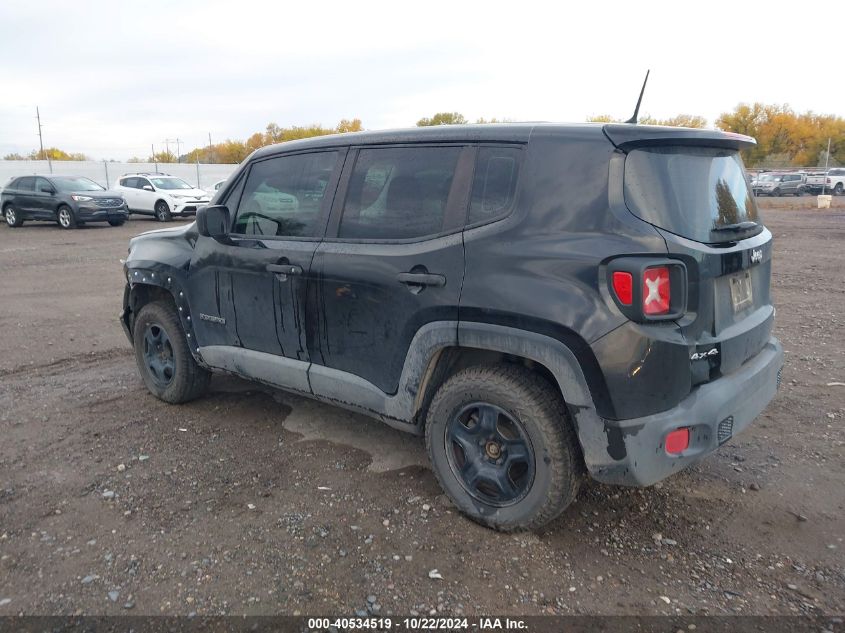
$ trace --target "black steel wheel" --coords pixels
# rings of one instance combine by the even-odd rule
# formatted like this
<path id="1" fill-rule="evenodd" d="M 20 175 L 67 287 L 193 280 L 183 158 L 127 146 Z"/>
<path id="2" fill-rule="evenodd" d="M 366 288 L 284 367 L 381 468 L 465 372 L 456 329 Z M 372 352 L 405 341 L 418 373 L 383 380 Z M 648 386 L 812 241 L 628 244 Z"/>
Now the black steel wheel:
<path id="1" fill-rule="evenodd" d="M 464 514 L 481 524 L 503 531 L 539 528 L 554 519 L 574 500 L 584 472 L 583 457 L 560 392 L 542 376 L 516 364 L 468 367 L 441 384 L 431 403 L 426 418 L 426 442 L 433 469 L 443 490 Z"/>
<path id="2" fill-rule="evenodd" d="M 518 502 L 526 494 L 534 479 L 534 452 L 526 431 L 520 422 L 502 408 L 486 402 L 475 402 L 465 406 L 454 415 L 445 429 L 447 454 L 453 474 L 472 497 L 482 502 L 501 507 Z"/>
<path id="3" fill-rule="evenodd" d="M 167 334 L 163 327 L 155 322 L 146 322 L 143 337 L 143 354 L 146 368 L 152 380 L 161 388 L 166 388 L 173 380 L 175 373 L 175 363 L 173 347 Z"/>
<path id="4" fill-rule="evenodd" d="M 166 222 L 171 221 L 172 217 L 169 207 L 165 201 L 159 199 L 155 206 L 155 216 L 159 222 Z"/>
<path id="5" fill-rule="evenodd" d="M 188 346 L 188 340 L 182 326 L 175 305 L 168 301 L 157 301 L 143 306 L 135 319 L 133 329 L 133 339 L 136 361 L 141 377 L 149 391 L 158 398 L 170 403 L 184 403 L 199 397 L 206 389 L 210 381 L 210 373 L 196 362 Z"/>

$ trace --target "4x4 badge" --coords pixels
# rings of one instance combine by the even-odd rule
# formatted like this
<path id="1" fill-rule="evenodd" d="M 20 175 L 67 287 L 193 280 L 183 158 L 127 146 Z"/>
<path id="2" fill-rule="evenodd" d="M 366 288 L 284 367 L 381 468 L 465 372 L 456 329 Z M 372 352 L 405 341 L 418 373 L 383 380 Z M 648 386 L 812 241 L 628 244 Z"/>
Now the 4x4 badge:
<path id="1" fill-rule="evenodd" d="M 705 352 L 700 352 L 692 354 L 690 358 L 693 361 L 703 359 L 708 357 L 715 356 L 719 354 L 718 348 L 713 348 Z"/>
<path id="2" fill-rule="evenodd" d="M 203 320 L 223 325 L 227 324 L 226 323 L 226 319 L 218 316 L 209 315 L 202 313 L 199 314 L 201 320 Z"/>
<path id="3" fill-rule="evenodd" d="M 750 259 L 752 263 L 758 263 L 762 262 L 763 256 L 762 249 L 755 249 L 751 251 Z"/>

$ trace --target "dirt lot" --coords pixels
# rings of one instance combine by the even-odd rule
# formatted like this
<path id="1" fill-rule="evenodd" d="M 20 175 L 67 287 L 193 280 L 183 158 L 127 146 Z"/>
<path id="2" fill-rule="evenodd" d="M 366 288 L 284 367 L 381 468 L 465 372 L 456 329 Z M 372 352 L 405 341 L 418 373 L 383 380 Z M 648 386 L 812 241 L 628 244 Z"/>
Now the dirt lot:
<path id="1" fill-rule="evenodd" d="M 845 612 L 845 437 L 842 430 L 845 402 L 845 384 L 845 276 L 845 200 L 827 212 L 811 210 L 814 199 L 764 201 L 775 240 L 774 296 L 778 307 L 777 332 L 787 351 L 782 391 L 753 427 L 694 468 L 644 491 L 586 484 L 575 504 L 542 534 L 499 535 L 461 518 L 443 497 L 426 463 L 423 443 L 363 417 L 230 378 L 215 378 L 209 396 L 187 406 L 167 406 L 151 397 L 142 386 L 117 319 L 123 284 L 120 264 L 129 236 L 157 225 L 135 219 L 122 228 L 94 227 L 66 233 L 49 224 L 0 229 L 0 614 L 266 614 L 443 613 L 488 614 L 832 614 Z"/>

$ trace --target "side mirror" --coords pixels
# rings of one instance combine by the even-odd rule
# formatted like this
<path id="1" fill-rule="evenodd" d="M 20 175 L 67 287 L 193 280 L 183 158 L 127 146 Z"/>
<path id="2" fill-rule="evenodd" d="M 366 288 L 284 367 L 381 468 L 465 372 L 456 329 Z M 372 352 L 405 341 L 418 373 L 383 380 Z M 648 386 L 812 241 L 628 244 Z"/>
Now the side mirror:
<path id="1" fill-rule="evenodd" d="M 222 240 L 228 235 L 231 224 L 229 209 L 223 205 L 212 205 L 208 206 L 200 207 L 197 211 L 196 223 L 199 234 L 206 237 L 210 237 L 216 240 Z"/>
<path id="2" fill-rule="evenodd" d="M 144 185 L 143 187 L 143 191 L 144 190 L 152 192 L 154 191 L 153 187 L 150 185 Z"/>

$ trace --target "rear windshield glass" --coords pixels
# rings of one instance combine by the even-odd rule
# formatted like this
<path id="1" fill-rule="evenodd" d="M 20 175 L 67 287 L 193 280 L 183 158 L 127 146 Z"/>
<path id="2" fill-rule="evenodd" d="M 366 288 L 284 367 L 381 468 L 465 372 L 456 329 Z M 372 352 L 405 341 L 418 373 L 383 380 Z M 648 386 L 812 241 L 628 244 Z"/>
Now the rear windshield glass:
<path id="1" fill-rule="evenodd" d="M 758 211 L 746 179 L 744 167 L 739 153 L 734 150 L 686 147 L 639 148 L 630 152 L 625 162 L 624 192 L 626 204 L 633 213 L 642 219 L 665 230 L 697 241 L 710 243 L 736 239 L 736 233 L 713 232 L 714 228 L 746 222 L 759 222 Z"/>

